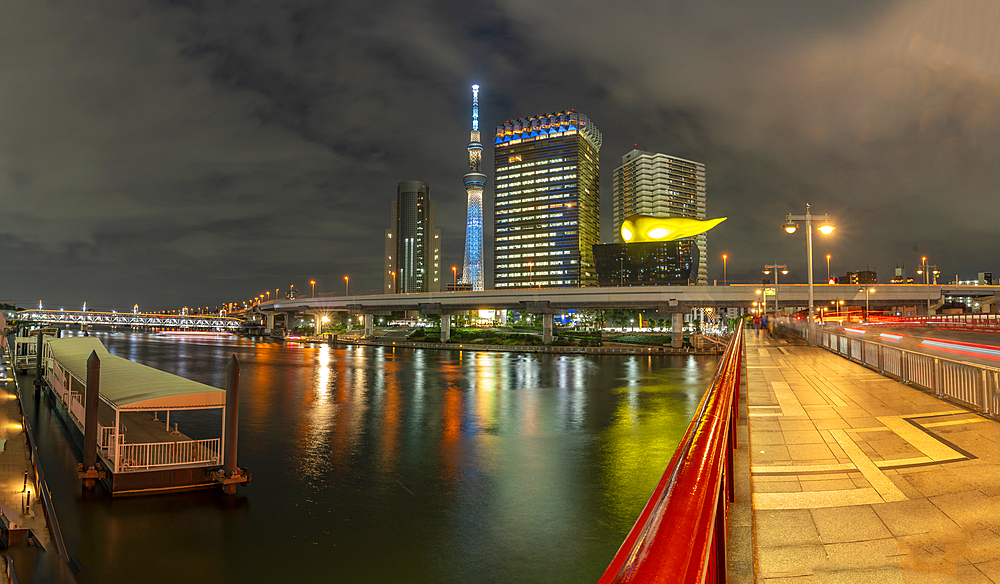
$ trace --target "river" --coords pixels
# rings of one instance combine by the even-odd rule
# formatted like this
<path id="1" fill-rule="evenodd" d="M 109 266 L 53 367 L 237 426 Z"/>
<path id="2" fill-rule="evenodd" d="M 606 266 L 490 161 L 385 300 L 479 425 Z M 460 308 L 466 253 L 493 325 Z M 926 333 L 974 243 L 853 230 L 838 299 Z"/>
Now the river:
<path id="1" fill-rule="evenodd" d="M 597 580 L 625 536 L 666 466 L 715 370 L 715 357 L 560 355 L 443 351 L 377 347 L 280 344 L 236 338 L 186 340 L 120 332 L 96 333 L 114 354 L 221 388 L 227 359 L 234 353 L 241 363 L 239 464 L 252 470 L 253 484 L 228 498 L 217 491 L 112 499 L 101 489 L 84 497 L 74 468 L 80 457 L 45 401 L 26 401 L 67 546 L 81 563 L 80 583 L 323 582 L 468 583 L 585 583 Z M 210 434 L 217 427 L 197 415 L 173 417 L 189 435 Z"/>

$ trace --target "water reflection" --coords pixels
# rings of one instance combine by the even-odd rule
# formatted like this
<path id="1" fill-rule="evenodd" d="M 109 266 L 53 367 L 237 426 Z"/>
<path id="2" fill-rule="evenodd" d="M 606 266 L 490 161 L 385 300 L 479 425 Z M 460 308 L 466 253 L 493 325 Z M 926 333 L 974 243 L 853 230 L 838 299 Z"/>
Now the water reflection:
<path id="1" fill-rule="evenodd" d="M 237 339 L 161 340 L 139 334 L 118 334 L 104 341 L 119 353 L 221 388 L 226 358 L 235 353 L 242 364 L 239 463 L 254 470 L 254 486 L 240 491 L 248 505 L 234 511 L 213 494 L 89 503 L 80 501 L 78 480 L 67 477 L 59 504 L 74 509 L 62 517 L 70 547 L 85 565 L 80 582 L 130 582 L 116 562 L 162 565 L 162 550 L 183 551 L 195 564 L 214 566 L 183 581 L 267 581 L 532 582 L 595 581 L 627 532 L 667 463 L 713 371 L 715 359 L 425 351 L 389 347 L 286 345 Z M 154 573 L 145 581 L 173 581 Z M 139 545 L 125 536 L 139 532 Z M 121 534 L 94 539 L 93 534 Z"/>

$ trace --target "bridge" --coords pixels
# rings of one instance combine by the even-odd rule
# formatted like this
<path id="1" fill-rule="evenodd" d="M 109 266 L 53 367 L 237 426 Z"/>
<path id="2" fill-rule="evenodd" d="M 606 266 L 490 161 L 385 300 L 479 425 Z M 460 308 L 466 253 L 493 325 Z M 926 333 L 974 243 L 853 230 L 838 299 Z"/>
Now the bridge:
<path id="1" fill-rule="evenodd" d="M 115 312 L 44 310 L 31 309 L 18 312 L 16 318 L 39 324 L 74 324 L 87 325 L 91 324 L 189 330 L 216 330 L 235 331 L 242 327 L 244 321 L 240 318 L 209 315 L 169 315 L 150 313 L 123 313 Z"/>
<path id="2" fill-rule="evenodd" d="M 373 335 L 373 317 L 403 311 L 418 311 L 424 315 L 439 315 L 443 317 L 469 310 L 511 310 L 543 316 L 543 341 L 551 342 L 553 335 L 553 315 L 581 309 L 655 309 L 662 313 L 686 313 L 695 308 L 749 308 L 755 303 L 766 302 L 768 307 L 806 307 L 808 303 L 808 284 L 782 284 L 777 286 L 745 285 L 715 286 L 669 286 L 590 288 L 559 288 L 473 291 L 355 296 L 322 296 L 265 302 L 251 309 L 263 316 L 265 330 L 274 329 L 274 316 L 284 312 L 288 321 L 297 314 L 313 315 L 318 330 L 323 315 L 338 311 L 364 315 L 365 336 Z M 814 305 L 818 307 L 834 302 L 848 306 L 866 306 L 878 310 L 902 306 L 941 306 L 948 297 L 976 298 L 987 312 L 1000 295 L 1000 286 L 944 285 L 909 285 L 814 285 Z M 450 337 L 450 318 L 442 318 L 441 337 L 445 342 Z M 680 340 L 681 319 L 674 318 L 674 337 Z"/>

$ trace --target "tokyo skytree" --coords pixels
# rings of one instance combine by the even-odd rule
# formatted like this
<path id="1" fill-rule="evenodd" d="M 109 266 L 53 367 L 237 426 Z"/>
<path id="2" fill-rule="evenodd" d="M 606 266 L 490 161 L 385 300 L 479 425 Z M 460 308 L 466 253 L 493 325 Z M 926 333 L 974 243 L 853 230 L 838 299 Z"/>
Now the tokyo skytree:
<path id="1" fill-rule="evenodd" d="M 473 100 L 471 142 L 468 147 L 469 155 L 469 172 L 463 176 L 468 198 L 467 224 L 464 267 L 462 273 L 461 284 L 471 284 L 474 291 L 484 291 L 483 248 L 483 193 L 487 175 L 481 173 L 481 166 L 483 147 L 480 141 L 478 106 L 479 85 L 472 85 Z"/>

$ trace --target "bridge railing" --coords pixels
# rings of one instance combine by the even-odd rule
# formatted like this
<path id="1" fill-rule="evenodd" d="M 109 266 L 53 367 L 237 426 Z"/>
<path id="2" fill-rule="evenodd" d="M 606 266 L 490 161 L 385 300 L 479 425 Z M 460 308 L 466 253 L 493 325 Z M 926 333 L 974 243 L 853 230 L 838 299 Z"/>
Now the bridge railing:
<path id="1" fill-rule="evenodd" d="M 712 583 L 725 581 L 727 525 L 729 503 L 734 500 L 733 451 L 736 447 L 735 431 L 743 355 L 743 328 L 738 326 L 720 362 L 712 382 L 673 457 L 638 519 L 597 584 L 636 582 Z"/>
<path id="2" fill-rule="evenodd" d="M 988 415 L 1000 415 L 1000 368 L 986 366 L 964 361 L 954 360 L 909 350 L 903 348 L 830 331 L 821 331 L 818 335 L 819 345 L 850 360 L 875 370 L 882 374 L 933 393 L 937 396 L 944 397 L 963 403 Z"/>
<path id="3" fill-rule="evenodd" d="M 897 326 L 928 326 L 946 329 L 980 331 L 978 330 L 995 331 L 1000 331 L 1000 314 L 994 313 L 971 313 L 969 314 L 949 314 L 914 317 L 872 316 L 871 321 L 873 323 Z"/>

